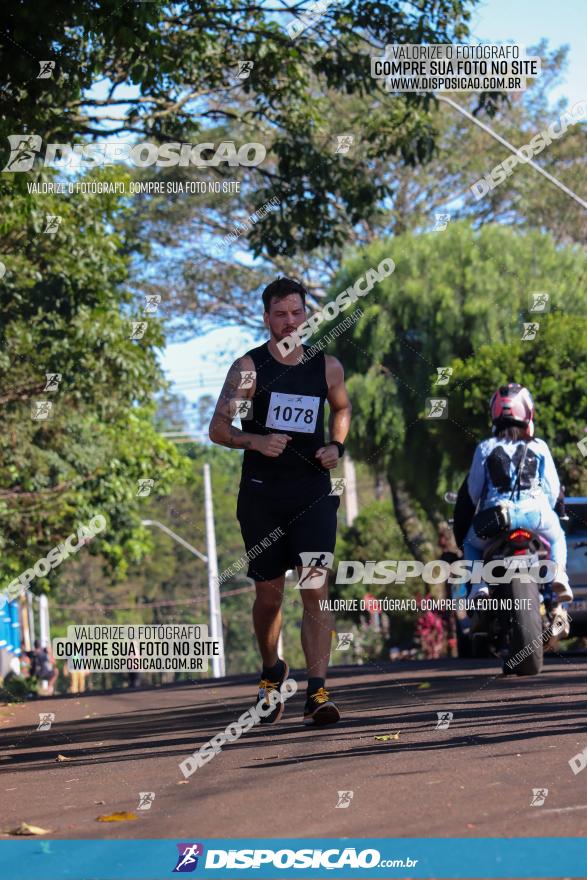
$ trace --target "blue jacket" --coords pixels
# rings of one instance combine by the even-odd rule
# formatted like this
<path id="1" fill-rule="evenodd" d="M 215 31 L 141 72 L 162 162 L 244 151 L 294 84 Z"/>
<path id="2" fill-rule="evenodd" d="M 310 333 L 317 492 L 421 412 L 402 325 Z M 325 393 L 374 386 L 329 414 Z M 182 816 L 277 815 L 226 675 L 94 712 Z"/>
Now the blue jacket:
<path id="1" fill-rule="evenodd" d="M 520 440 L 514 441 L 492 437 L 480 442 L 476 448 L 467 481 L 468 493 L 473 504 L 481 509 L 492 506 L 509 497 L 515 484 L 517 469 L 522 458 L 524 446 L 527 445 L 526 457 L 520 477 L 519 494 L 517 489 L 513 501 L 534 497 L 541 500 L 547 497 L 550 507 L 554 508 L 560 493 L 560 482 L 550 450 L 546 442 L 538 438 L 533 438 L 527 442 Z"/>

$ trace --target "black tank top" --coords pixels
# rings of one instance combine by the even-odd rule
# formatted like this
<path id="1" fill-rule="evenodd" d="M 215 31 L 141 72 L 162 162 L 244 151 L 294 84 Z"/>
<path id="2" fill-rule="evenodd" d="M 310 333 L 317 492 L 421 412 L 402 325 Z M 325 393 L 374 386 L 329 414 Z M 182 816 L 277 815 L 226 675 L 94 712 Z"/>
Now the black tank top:
<path id="1" fill-rule="evenodd" d="M 325 444 L 324 429 L 324 405 L 328 392 L 325 356 L 323 352 L 318 352 L 302 363 L 289 366 L 280 362 L 269 352 L 268 342 L 246 353 L 254 362 L 256 374 L 256 389 L 252 401 L 252 417 L 242 421 L 242 428 L 245 432 L 262 435 L 273 433 L 285 433 L 292 437 L 279 457 L 273 458 L 253 450 L 245 450 L 242 469 L 241 487 L 246 487 L 251 482 L 277 487 L 302 482 L 306 485 L 310 482 L 317 487 L 330 488 L 330 474 L 315 457 L 315 452 Z"/>

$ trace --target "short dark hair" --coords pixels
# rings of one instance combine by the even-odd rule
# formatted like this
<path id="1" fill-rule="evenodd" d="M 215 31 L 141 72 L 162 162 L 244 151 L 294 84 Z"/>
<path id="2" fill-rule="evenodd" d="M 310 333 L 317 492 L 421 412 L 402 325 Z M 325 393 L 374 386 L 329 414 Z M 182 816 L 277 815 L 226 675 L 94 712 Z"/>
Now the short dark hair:
<path id="1" fill-rule="evenodd" d="M 300 294 L 305 308 L 305 299 L 308 292 L 304 286 L 299 282 L 293 279 L 283 276 L 276 279 L 266 286 L 262 294 L 262 298 L 265 312 L 269 312 L 270 305 L 272 299 L 282 299 L 291 294 Z"/>

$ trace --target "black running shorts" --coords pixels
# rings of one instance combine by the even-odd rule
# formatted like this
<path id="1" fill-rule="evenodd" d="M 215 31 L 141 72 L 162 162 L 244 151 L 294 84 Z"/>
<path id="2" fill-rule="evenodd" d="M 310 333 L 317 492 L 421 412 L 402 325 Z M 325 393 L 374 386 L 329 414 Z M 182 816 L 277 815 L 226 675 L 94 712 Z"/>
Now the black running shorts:
<path id="1" fill-rule="evenodd" d="M 237 515 L 249 562 L 247 575 L 257 582 L 275 579 L 297 566 L 312 564 L 319 567 L 320 563 L 316 561 L 325 553 L 333 554 L 336 542 L 337 512 L 340 502 L 340 496 L 330 495 L 330 479 L 318 483 L 285 485 L 278 491 L 273 487 L 248 479 L 241 483 L 237 505 Z"/>

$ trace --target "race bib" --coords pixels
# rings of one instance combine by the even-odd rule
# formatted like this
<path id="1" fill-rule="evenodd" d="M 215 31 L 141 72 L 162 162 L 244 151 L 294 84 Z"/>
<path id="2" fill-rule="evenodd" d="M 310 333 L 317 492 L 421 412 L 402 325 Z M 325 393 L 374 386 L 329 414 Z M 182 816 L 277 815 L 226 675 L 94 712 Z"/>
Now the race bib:
<path id="1" fill-rule="evenodd" d="M 320 397 L 314 396 L 288 394 L 272 392 L 269 405 L 266 423 L 266 427 L 287 431 L 310 433 L 315 433 L 320 402 Z"/>

